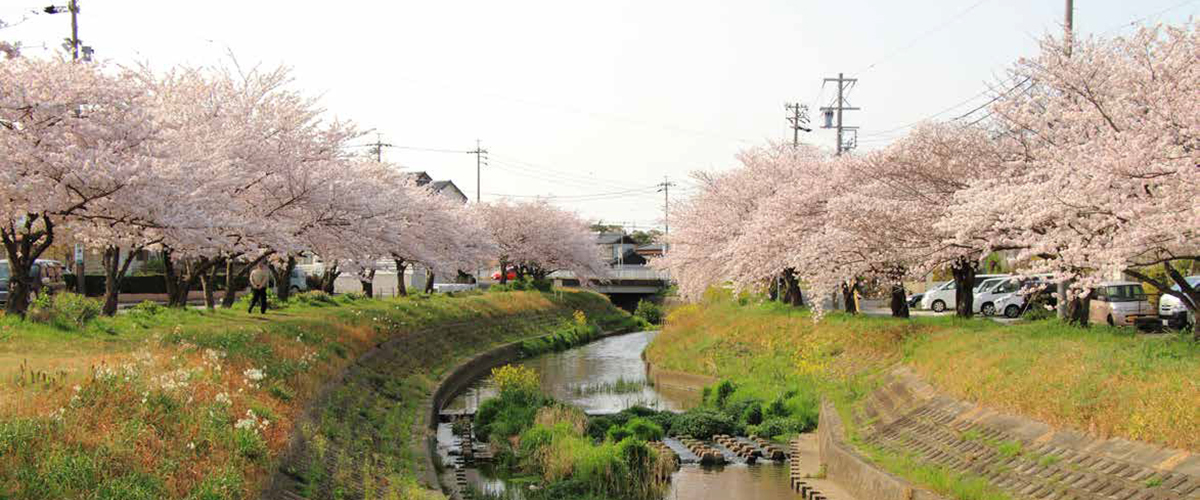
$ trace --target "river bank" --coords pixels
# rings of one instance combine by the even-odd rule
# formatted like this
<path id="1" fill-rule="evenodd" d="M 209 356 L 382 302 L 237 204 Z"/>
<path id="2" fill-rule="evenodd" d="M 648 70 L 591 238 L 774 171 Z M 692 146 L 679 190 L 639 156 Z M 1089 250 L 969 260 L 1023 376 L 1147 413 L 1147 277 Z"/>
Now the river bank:
<path id="1" fill-rule="evenodd" d="M 702 303 L 680 306 L 670 313 L 662 334 L 649 346 L 645 357 L 657 367 L 728 379 L 737 388 L 730 400 L 767 400 L 775 394 L 791 394 L 786 404 L 818 410 L 822 398 L 835 403 L 845 418 L 854 415 L 856 404 L 881 385 L 890 368 L 902 363 L 943 393 L 968 402 L 1034 418 L 1055 426 L 1103 436 L 1117 436 L 1188 450 L 1200 449 L 1200 416 L 1194 411 L 1200 390 L 1194 383 L 1200 375 L 1200 347 L 1172 336 L 1145 337 L 1106 327 L 1080 330 L 1048 322 L 999 325 L 986 320 L 962 321 L 949 318 L 918 318 L 902 320 L 832 314 L 815 324 L 807 312 L 775 304 L 742 303 L 718 292 Z M 896 458 L 885 461 L 892 471 L 924 484 L 938 471 L 920 470 L 920 464 Z M 942 492 L 955 493 L 956 485 L 942 486 Z"/>
<path id="2" fill-rule="evenodd" d="M 714 432 L 708 427 L 717 426 L 724 432 L 746 431 L 716 408 L 706 409 L 699 414 L 677 419 L 654 409 L 677 413 L 698 408 L 703 386 L 664 387 L 654 382 L 653 372 L 640 355 L 658 332 L 639 332 L 608 337 L 574 348 L 521 360 L 513 364 L 536 373 L 539 392 L 589 415 L 586 431 L 593 444 L 599 445 L 622 432 L 611 428 L 629 426 L 635 412 L 664 429 L 663 450 L 671 449 L 683 464 L 671 477 L 664 498 L 714 499 L 784 499 L 793 497 L 787 483 L 787 468 L 782 461 L 763 459 L 750 464 L 718 445 L 729 461 L 725 466 L 700 466 L 699 461 L 676 436 L 684 433 L 705 439 Z M 510 491 L 504 475 L 495 470 L 492 453 L 505 448 L 504 443 L 478 441 L 471 446 L 488 456 L 484 463 L 465 464 L 460 453 L 462 442 L 454 433 L 451 418 L 474 414 L 480 405 L 495 399 L 499 391 L 490 377 L 482 377 L 446 405 L 438 432 L 438 452 L 447 467 L 444 475 L 447 483 L 463 477 L 460 488 L 475 488 L 497 498 L 520 498 L 520 493 Z M 528 486 L 530 478 L 516 480 L 518 485 Z"/>
<path id="3" fill-rule="evenodd" d="M 595 323 L 619 322 L 630 318 L 601 296 L 584 292 L 510 292 L 375 300 L 310 294 L 263 317 L 236 310 L 201 311 L 146 308 L 71 330 L 5 319 L 0 332 L 0 358 L 4 383 L 0 391 L 0 496 L 17 499 L 68 498 L 88 494 L 96 498 L 257 498 L 269 483 L 271 492 L 300 491 L 309 498 L 333 498 L 364 491 L 419 498 L 420 442 L 412 437 L 419 403 L 427 397 L 439 374 L 469 354 L 503 343 L 543 335 L 581 310 Z M 390 341 L 401 346 L 387 371 L 364 367 L 363 355 Z"/>

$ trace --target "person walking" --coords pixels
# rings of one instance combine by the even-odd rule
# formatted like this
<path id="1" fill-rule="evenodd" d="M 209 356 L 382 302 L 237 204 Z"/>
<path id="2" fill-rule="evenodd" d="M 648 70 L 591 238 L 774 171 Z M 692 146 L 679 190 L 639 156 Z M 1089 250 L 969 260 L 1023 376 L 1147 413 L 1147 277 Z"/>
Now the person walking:
<path id="1" fill-rule="evenodd" d="M 261 313 L 265 314 L 267 307 L 267 289 L 270 279 L 270 275 L 265 263 L 259 263 L 249 275 L 249 279 L 252 295 L 249 308 L 248 313 L 252 313 L 256 304 L 261 304 Z"/>

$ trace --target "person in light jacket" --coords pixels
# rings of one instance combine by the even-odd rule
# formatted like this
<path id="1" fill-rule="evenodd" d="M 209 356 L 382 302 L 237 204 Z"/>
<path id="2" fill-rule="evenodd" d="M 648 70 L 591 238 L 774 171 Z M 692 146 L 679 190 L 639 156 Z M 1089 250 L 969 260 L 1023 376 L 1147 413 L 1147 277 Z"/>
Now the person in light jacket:
<path id="1" fill-rule="evenodd" d="M 249 276 L 249 280 L 252 294 L 248 313 L 252 313 L 256 304 L 261 304 L 261 313 L 265 314 L 267 307 L 267 289 L 270 279 L 270 272 L 268 271 L 265 263 L 259 263 Z"/>

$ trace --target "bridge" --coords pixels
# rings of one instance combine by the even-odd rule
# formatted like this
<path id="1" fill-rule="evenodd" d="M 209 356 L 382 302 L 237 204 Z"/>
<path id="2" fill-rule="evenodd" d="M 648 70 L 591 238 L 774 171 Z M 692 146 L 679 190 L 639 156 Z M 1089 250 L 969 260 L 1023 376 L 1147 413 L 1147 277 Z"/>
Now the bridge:
<path id="1" fill-rule="evenodd" d="M 641 265 L 616 265 L 611 267 L 604 277 L 589 278 L 586 288 L 609 296 L 613 303 L 627 310 L 632 310 L 640 299 L 653 295 L 671 285 L 669 272 Z M 558 271 L 549 276 L 556 286 L 565 287 L 582 287 L 580 280 L 574 273 L 567 271 Z"/>

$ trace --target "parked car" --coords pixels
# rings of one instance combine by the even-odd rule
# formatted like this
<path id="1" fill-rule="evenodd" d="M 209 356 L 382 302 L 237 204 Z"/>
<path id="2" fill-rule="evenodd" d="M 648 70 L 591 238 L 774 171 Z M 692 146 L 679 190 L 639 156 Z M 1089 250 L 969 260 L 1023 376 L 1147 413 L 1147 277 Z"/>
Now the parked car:
<path id="1" fill-rule="evenodd" d="M 1128 281 L 1114 281 L 1102 283 L 1092 290 L 1092 298 L 1089 309 L 1089 321 L 1095 323 L 1106 323 L 1112 326 L 1156 327 L 1159 323 L 1156 311 L 1151 306 L 1141 283 Z"/>
<path id="2" fill-rule="evenodd" d="M 514 271 L 509 271 L 507 274 L 507 280 L 516 280 L 518 274 Z M 501 277 L 499 270 L 492 275 L 492 279 L 499 281 Z"/>
<path id="3" fill-rule="evenodd" d="M 47 259 L 37 259 L 31 269 L 30 274 L 33 285 L 30 297 L 34 297 L 42 293 L 55 293 L 65 290 L 67 286 L 64 275 L 64 267 L 61 262 Z M 7 303 L 9 291 L 9 283 L 11 275 L 8 260 L 0 260 L 0 303 Z"/>
<path id="4" fill-rule="evenodd" d="M 955 281 L 951 280 L 936 288 L 932 288 L 926 292 L 921 302 L 921 309 L 929 309 L 939 313 L 956 307 L 956 285 Z M 1009 276 L 1004 274 L 985 274 L 976 276 L 976 285 L 974 290 L 978 291 L 980 287 L 992 279 L 999 278 L 1005 278 Z"/>
<path id="5" fill-rule="evenodd" d="M 1181 300 L 1173 295 L 1164 294 L 1160 297 L 1158 311 L 1158 317 L 1164 326 L 1181 329 L 1189 325 L 1195 325 L 1195 320 L 1194 313 L 1190 312 L 1183 304 Z M 1200 275 L 1185 278 L 1186 282 L 1194 288 L 1200 285 Z M 1171 288 L 1175 291 L 1180 291 L 1181 287 L 1178 284 Z"/>
<path id="6" fill-rule="evenodd" d="M 1017 318 L 1025 307 L 1026 301 L 1039 292 L 1038 288 L 1042 287 L 1042 293 L 1051 293 L 1055 291 L 1055 284 L 1049 281 L 1048 277 L 1039 277 L 1021 282 L 1012 292 L 996 296 L 992 299 L 994 312 L 1009 318 Z M 1047 302 L 1056 302 L 1052 300 Z"/>
<path id="7" fill-rule="evenodd" d="M 289 281 L 289 287 L 292 294 L 309 290 L 307 280 L 308 272 L 296 265 L 292 270 Z M 275 287 L 275 281 L 273 273 L 269 286 Z"/>
<path id="8" fill-rule="evenodd" d="M 1017 315 L 1024 302 L 1023 298 L 1015 298 L 1010 296 L 1021 295 L 1021 290 L 1027 286 L 1044 284 L 1050 275 L 1038 275 L 1030 278 L 1018 278 L 1012 277 L 987 280 L 977 290 L 974 297 L 973 305 L 976 312 L 988 316 L 999 314 L 1004 314 L 1009 317 L 1006 310 L 1009 305 L 1017 304 Z M 1006 299 L 1002 308 L 998 303 L 1001 298 Z"/>

